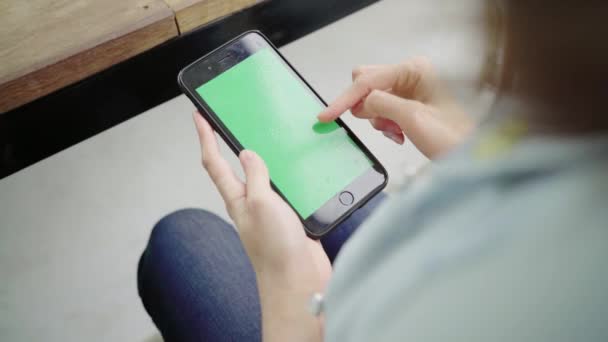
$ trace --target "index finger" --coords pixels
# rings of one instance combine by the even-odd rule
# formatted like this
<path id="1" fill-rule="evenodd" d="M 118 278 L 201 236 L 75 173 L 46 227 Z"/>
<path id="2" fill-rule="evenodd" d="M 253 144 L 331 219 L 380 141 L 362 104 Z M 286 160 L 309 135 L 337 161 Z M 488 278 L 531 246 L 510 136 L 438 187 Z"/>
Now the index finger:
<path id="1" fill-rule="evenodd" d="M 199 137 L 202 153 L 202 162 L 204 167 L 223 198 L 228 206 L 243 196 L 245 192 L 245 186 L 242 181 L 238 178 L 226 160 L 221 156 L 215 135 L 209 123 L 197 112 L 194 112 L 194 119 Z"/>
<path id="2" fill-rule="evenodd" d="M 384 90 L 391 88 L 397 82 L 399 75 L 399 65 L 388 65 L 378 67 L 374 70 L 357 78 L 349 88 L 317 116 L 320 122 L 329 122 L 336 119 L 347 111 L 355 107 L 365 99 L 372 91 L 377 89 Z"/>

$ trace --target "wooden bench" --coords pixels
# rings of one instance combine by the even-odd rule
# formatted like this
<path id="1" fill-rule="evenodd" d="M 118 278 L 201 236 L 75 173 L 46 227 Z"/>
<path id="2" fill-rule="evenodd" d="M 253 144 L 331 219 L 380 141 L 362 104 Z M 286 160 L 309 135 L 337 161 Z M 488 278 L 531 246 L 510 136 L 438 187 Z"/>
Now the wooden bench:
<path id="1" fill-rule="evenodd" d="M 259 1 L 253 0 L 91 0 L 80 1 L 58 0 L 2 0 L 0 4 L 0 113 L 6 112 L 92 75 L 100 71 L 161 44 L 171 39 L 221 17 L 250 6 Z"/>

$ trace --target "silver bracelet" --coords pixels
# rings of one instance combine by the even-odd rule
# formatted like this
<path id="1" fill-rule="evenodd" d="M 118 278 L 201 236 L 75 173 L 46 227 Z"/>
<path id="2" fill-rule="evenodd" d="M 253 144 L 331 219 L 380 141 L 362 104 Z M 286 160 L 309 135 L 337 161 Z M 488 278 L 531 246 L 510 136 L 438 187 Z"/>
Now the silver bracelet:
<path id="1" fill-rule="evenodd" d="M 313 316 L 318 317 L 323 313 L 324 309 L 324 298 L 323 294 L 319 293 L 314 293 L 311 297 L 309 305 L 309 311 Z"/>

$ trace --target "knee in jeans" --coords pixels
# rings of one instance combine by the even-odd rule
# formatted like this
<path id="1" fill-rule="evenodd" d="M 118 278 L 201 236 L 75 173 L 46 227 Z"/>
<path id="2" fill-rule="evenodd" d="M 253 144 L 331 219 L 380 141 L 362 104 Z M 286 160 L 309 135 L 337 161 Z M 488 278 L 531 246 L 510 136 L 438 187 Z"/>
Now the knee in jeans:
<path id="1" fill-rule="evenodd" d="M 206 227 L 217 226 L 217 222 L 224 222 L 221 218 L 214 214 L 205 210 L 199 209 L 183 209 L 174 212 L 162 218 L 153 228 L 150 239 L 150 246 L 169 244 L 179 241 L 186 241 L 197 238 L 203 231 L 207 231 Z"/>
<path id="2" fill-rule="evenodd" d="M 147 246 L 140 260 L 139 267 L 138 276 L 140 284 L 140 292 L 144 280 L 156 275 L 165 266 L 171 268 L 177 258 L 196 244 L 197 248 L 204 248 L 207 244 L 211 244 L 214 237 L 226 233 L 225 229 L 230 229 L 230 226 L 218 216 L 210 212 L 200 209 L 183 209 L 172 213 L 164 217 L 154 226 Z"/>

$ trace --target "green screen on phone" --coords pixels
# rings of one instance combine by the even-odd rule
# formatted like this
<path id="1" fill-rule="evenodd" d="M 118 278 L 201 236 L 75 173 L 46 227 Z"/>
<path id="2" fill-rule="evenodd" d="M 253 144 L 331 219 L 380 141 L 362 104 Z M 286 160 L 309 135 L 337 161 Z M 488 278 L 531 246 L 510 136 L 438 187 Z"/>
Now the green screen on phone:
<path id="1" fill-rule="evenodd" d="M 270 48 L 265 48 L 253 54 L 197 89 L 198 93 L 242 146 L 257 153 L 267 164 L 272 181 L 302 218 L 306 219 L 370 168 L 373 164 L 341 127 L 336 122 L 320 124 L 315 116 L 324 108 L 322 104 Z"/>

